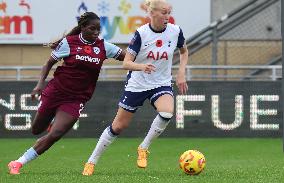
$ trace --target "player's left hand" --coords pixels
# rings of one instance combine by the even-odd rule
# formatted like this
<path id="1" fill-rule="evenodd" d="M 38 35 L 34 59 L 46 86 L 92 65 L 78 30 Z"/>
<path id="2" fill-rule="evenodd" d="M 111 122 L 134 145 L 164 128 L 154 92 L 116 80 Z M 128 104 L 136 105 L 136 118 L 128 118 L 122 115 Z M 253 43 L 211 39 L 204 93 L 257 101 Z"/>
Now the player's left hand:
<path id="1" fill-rule="evenodd" d="M 185 74 L 179 73 L 178 74 L 176 80 L 176 84 L 178 88 L 181 95 L 187 94 L 186 93 L 188 89 L 188 86 L 185 78 Z"/>

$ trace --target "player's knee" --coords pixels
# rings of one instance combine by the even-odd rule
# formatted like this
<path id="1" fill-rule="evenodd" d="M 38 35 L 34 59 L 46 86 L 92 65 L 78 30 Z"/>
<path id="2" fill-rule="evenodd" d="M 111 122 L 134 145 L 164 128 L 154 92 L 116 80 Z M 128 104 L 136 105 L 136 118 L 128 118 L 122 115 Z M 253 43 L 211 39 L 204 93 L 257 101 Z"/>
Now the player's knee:
<path id="1" fill-rule="evenodd" d="M 121 125 L 119 126 L 115 126 L 117 127 L 113 128 L 113 130 L 116 134 L 120 134 L 123 130 L 127 128 L 127 126 L 125 125 Z"/>
<path id="2" fill-rule="evenodd" d="M 64 132 L 60 130 L 55 130 L 51 132 L 48 134 L 49 139 L 52 141 L 58 141 L 64 134 Z"/>
<path id="3" fill-rule="evenodd" d="M 130 125 L 126 124 L 122 123 L 124 124 L 120 124 L 118 125 L 112 126 L 113 131 L 117 134 L 119 134 Z"/>
<path id="4" fill-rule="evenodd" d="M 167 112 L 159 112 L 159 116 L 164 120 L 168 122 L 169 121 L 172 119 L 173 115 L 173 113 Z"/>
<path id="5" fill-rule="evenodd" d="M 33 135 L 40 135 L 38 134 L 42 133 L 42 130 L 39 129 L 33 126 L 32 125 L 32 129 L 31 130 Z"/>
<path id="6" fill-rule="evenodd" d="M 32 134 L 34 135 L 38 135 L 40 134 L 46 130 L 46 126 L 42 124 L 39 120 L 35 119 L 32 124 L 31 129 Z"/>

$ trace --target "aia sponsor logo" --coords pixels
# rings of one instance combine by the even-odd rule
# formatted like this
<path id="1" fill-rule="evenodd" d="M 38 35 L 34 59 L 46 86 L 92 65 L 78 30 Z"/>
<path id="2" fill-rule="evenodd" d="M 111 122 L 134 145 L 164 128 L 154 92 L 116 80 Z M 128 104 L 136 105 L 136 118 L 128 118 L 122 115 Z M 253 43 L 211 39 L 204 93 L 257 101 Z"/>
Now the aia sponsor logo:
<path id="1" fill-rule="evenodd" d="M 86 56 L 76 55 L 76 60 L 84 61 L 93 63 L 98 64 L 100 63 L 100 59 L 99 58 L 95 58 L 88 56 Z"/>
<path id="2" fill-rule="evenodd" d="M 31 16 L 29 15 L 31 10 L 31 7 L 29 3 L 25 0 L 21 0 L 17 5 L 19 6 L 12 8 L 18 8 L 25 11 L 27 15 L 7 15 L 9 12 L 9 6 L 11 6 L 4 1 L 0 2 L 0 14 L 4 13 L 4 16 L 0 16 L 0 34 L 32 34 L 33 32 L 33 20 Z M 14 3 L 13 1 L 11 4 Z"/>
<path id="3" fill-rule="evenodd" d="M 160 51 L 156 52 L 150 51 L 147 56 L 147 59 L 158 61 L 156 60 L 163 60 L 167 61 L 168 59 L 168 53 L 166 51 L 162 52 L 158 52 Z"/>

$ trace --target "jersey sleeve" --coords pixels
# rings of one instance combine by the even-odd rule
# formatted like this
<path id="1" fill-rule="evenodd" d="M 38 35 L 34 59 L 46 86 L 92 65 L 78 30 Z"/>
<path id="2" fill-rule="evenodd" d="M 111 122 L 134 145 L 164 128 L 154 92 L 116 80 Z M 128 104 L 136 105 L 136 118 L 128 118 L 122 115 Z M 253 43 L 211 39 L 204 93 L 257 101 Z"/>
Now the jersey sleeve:
<path id="1" fill-rule="evenodd" d="M 106 52 L 106 57 L 109 58 L 115 58 L 115 59 L 121 54 L 122 50 L 122 49 L 115 45 L 111 43 L 104 41 L 104 44 Z"/>
<path id="2" fill-rule="evenodd" d="M 185 42 L 185 40 L 182 29 L 180 28 L 179 36 L 178 37 L 177 48 L 182 48 Z"/>
<path id="3" fill-rule="evenodd" d="M 51 55 L 55 60 L 60 60 L 65 57 L 68 57 L 70 54 L 70 48 L 66 38 L 64 38 L 52 52 Z"/>
<path id="4" fill-rule="evenodd" d="M 134 56 L 138 56 L 137 55 L 139 52 L 141 48 L 141 37 L 138 31 L 136 31 L 133 38 L 132 39 L 127 49 L 128 52 Z"/>

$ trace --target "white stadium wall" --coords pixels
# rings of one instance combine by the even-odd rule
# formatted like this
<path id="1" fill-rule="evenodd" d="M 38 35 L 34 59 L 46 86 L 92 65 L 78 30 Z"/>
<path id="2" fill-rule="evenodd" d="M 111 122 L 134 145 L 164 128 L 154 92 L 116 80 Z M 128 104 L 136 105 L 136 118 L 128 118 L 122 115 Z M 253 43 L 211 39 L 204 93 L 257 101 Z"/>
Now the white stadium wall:
<path id="1" fill-rule="evenodd" d="M 0 44 L 40 44 L 49 42 L 62 36 L 62 34 L 67 32 L 77 24 L 77 17 L 86 11 L 92 11 L 98 14 L 101 18 L 102 30 L 102 37 L 110 42 L 119 43 L 128 43 L 137 27 L 144 24 L 147 20 L 147 15 L 141 6 L 143 0 L 106 0 L 102 1 L 84 0 L 50 0 L 46 1 L 32 0 L 17 1 L 13 0 L 5 0 L 0 2 Z M 188 0 L 184 1 L 168 0 L 173 6 L 172 20 L 177 24 L 181 26 L 184 32 L 185 37 L 188 38 L 205 27 L 210 23 L 210 0 Z"/>

